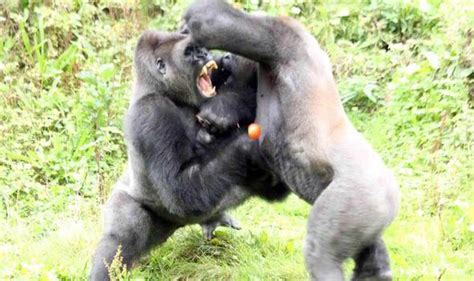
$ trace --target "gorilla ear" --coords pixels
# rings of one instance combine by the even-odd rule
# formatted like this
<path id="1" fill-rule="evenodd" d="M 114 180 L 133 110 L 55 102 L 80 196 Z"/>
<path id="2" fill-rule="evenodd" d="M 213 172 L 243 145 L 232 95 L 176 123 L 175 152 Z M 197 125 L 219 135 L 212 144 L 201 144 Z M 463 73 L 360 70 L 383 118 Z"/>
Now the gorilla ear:
<path id="1" fill-rule="evenodd" d="M 162 33 L 155 31 L 148 30 L 148 31 L 143 32 L 138 41 L 135 52 L 134 61 L 136 71 L 138 75 L 143 76 L 151 74 L 159 74 L 163 75 L 165 71 L 163 60 L 155 57 L 154 53 L 156 49 L 160 46 L 163 37 Z"/>
<path id="2" fill-rule="evenodd" d="M 159 57 L 157 59 L 156 57 L 155 64 L 157 69 L 159 73 L 163 75 L 166 74 L 166 65 L 163 59 Z"/>

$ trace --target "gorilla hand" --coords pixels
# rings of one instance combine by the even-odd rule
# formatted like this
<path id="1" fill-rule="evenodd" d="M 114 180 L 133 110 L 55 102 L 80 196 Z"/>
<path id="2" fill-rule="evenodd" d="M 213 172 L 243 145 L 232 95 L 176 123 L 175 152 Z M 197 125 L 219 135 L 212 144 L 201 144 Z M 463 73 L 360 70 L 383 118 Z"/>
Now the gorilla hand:
<path id="1" fill-rule="evenodd" d="M 219 21 L 226 20 L 217 13 L 213 13 L 212 9 L 217 8 L 218 12 L 220 9 L 228 5 L 226 2 L 217 0 L 210 0 L 208 1 L 195 1 L 189 6 L 184 18 L 187 31 L 192 33 L 193 31 L 200 30 L 201 32 L 202 23 L 213 25 L 219 25 Z M 201 35 L 198 37 L 193 37 L 194 41 L 199 45 L 204 45 L 216 36 L 213 35 L 215 34 L 203 32 L 205 33 L 198 33 Z"/>
<path id="2" fill-rule="evenodd" d="M 201 110 L 201 112 L 196 116 L 201 127 L 198 131 L 196 138 L 199 143 L 203 145 L 208 145 L 214 142 L 217 136 L 221 136 L 222 135 L 229 130 L 230 126 L 227 116 L 237 114 L 231 113 L 220 116 L 208 106 L 207 109 Z M 228 121 L 224 121 L 225 118 Z M 238 125 L 235 127 L 238 128 Z M 238 117 L 235 118 L 238 119 Z"/>
<path id="3" fill-rule="evenodd" d="M 214 142 L 216 138 L 215 137 L 212 133 L 210 133 L 207 129 L 203 127 L 204 128 L 200 128 L 197 134 L 196 139 L 200 145 L 208 145 Z"/>
<path id="4" fill-rule="evenodd" d="M 214 134 L 220 134 L 229 130 L 233 128 L 239 128 L 239 112 L 233 108 L 229 108 L 221 99 L 216 102 L 207 103 L 202 106 L 200 111 L 197 117 L 202 126 L 209 129 L 210 132 Z"/>

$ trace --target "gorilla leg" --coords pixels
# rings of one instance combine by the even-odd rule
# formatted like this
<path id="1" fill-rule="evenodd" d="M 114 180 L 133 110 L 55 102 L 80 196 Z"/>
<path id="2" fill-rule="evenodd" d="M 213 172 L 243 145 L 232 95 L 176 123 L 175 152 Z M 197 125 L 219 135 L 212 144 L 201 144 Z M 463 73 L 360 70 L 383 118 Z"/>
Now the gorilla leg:
<path id="1" fill-rule="evenodd" d="M 387 250 L 383 241 L 380 237 L 374 244 L 369 246 L 365 248 L 354 257 L 355 263 L 354 274 L 352 279 L 353 281 L 360 280 L 365 280 L 367 281 L 372 280 L 376 280 L 385 281 L 392 280 L 392 277 L 389 265 L 389 258 Z"/>
<path id="2" fill-rule="evenodd" d="M 342 264 L 347 258 L 356 256 L 356 266 L 354 278 L 369 277 L 382 276 L 389 267 L 387 254 L 382 242 L 377 241 L 385 227 L 391 219 L 390 215 L 386 212 L 383 206 L 377 205 L 378 201 L 373 199 L 379 195 L 370 195 L 370 189 L 355 186 L 350 188 L 344 179 L 340 181 L 335 180 L 324 190 L 314 204 L 309 217 L 307 239 L 305 247 L 305 260 L 312 280 L 344 280 Z M 366 280 L 385 280 L 376 278 Z"/>
<path id="3" fill-rule="evenodd" d="M 157 217 L 145 208 L 124 191 L 120 190 L 116 190 L 112 195 L 107 205 L 105 213 L 105 231 L 93 258 L 93 263 L 90 276 L 90 280 L 109 280 L 108 271 L 106 265 L 110 265 L 120 245 L 123 261 L 123 265 L 130 269 L 133 262 L 144 253 L 153 245 L 164 242 L 178 227 Z"/>

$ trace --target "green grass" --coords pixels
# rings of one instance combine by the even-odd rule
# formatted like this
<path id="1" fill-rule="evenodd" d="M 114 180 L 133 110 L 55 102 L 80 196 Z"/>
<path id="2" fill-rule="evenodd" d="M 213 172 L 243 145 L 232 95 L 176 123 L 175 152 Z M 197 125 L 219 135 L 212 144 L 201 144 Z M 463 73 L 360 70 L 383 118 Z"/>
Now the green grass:
<path id="1" fill-rule="evenodd" d="M 90 265 L 90 258 L 101 233 L 101 207 L 127 161 L 122 132 L 122 119 L 131 93 L 133 48 L 141 31 L 147 28 L 175 29 L 188 1 L 85 1 L 23 1 L 0 1 L 0 279 L 30 280 L 85 279 Z M 396 280 L 474 280 L 474 185 L 474 5 L 470 0 L 442 1 L 388 1 L 354 1 L 349 4 L 321 1 L 316 4 L 305 1 L 264 2 L 260 8 L 254 1 L 237 1 L 246 10 L 264 10 L 271 14 L 285 14 L 298 18 L 318 39 L 331 57 L 343 101 L 350 118 L 379 152 L 396 174 L 401 186 L 402 200 L 400 214 L 385 234 Z M 269 204 L 254 198 L 232 212 L 244 227 L 240 231 L 220 229 L 215 240 L 205 242 L 198 226 L 189 226 L 179 230 L 163 245 L 141 260 L 134 271 L 124 274 L 124 279 L 182 280 L 307 280 L 302 253 L 309 206 L 293 196 L 283 203 Z M 348 262 L 346 269 L 348 275 L 352 264 Z"/>

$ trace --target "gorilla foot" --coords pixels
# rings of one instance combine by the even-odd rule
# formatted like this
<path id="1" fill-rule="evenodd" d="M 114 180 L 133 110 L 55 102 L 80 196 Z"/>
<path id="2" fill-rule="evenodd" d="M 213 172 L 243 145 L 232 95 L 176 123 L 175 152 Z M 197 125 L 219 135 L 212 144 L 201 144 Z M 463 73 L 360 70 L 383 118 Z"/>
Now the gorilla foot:
<path id="1" fill-rule="evenodd" d="M 352 278 L 353 281 L 392 281 L 392 273 L 390 269 L 389 258 L 387 250 L 383 240 L 380 238 L 375 241 L 375 243 L 363 249 L 355 258 L 355 263 L 354 274 Z"/>
<path id="2" fill-rule="evenodd" d="M 211 240 L 214 236 L 214 231 L 220 226 L 228 227 L 233 229 L 240 230 L 241 228 L 238 222 L 235 220 L 230 216 L 226 214 L 224 214 L 214 219 L 212 219 L 206 222 L 201 224 L 202 231 L 203 233 L 204 239 L 209 240 Z"/>
<path id="3" fill-rule="evenodd" d="M 384 272 L 378 273 L 375 275 L 370 274 L 366 275 L 363 274 L 355 276 L 352 277 L 351 281 L 390 281 L 393 279 L 392 276 L 392 272 L 389 270 Z"/>

